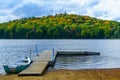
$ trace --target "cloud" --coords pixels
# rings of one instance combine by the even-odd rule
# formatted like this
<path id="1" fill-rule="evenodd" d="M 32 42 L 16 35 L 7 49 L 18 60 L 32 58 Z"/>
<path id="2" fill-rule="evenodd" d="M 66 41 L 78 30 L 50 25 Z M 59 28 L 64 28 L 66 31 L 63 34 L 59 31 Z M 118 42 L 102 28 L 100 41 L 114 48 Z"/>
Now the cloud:
<path id="1" fill-rule="evenodd" d="M 18 19 L 23 17 L 40 16 L 46 15 L 50 15 L 58 13 L 64 13 L 66 10 L 66 12 L 71 14 L 72 13 L 81 15 L 85 15 L 92 16 L 97 18 L 113 20 L 120 21 L 120 7 L 119 9 L 120 0 L 68 0 L 70 1 L 66 0 L 1 0 L 0 3 L 1 4 L 0 7 L 0 22 L 5 22 L 11 20 Z"/>
<path id="2" fill-rule="evenodd" d="M 120 15 L 120 7 L 119 9 L 120 0 L 101 0 L 99 4 L 88 10 L 89 12 L 88 13 L 92 16 L 103 19 L 116 20 L 115 18 L 116 18 L 120 17 L 119 13 Z M 118 19 L 117 21 L 119 21 Z M 91 11 L 90 12 L 90 10 L 91 10 Z"/>
<path id="3" fill-rule="evenodd" d="M 23 6 L 16 9 L 13 13 L 13 14 L 17 15 L 21 15 L 19 14 L 23 13 L 25 17 L 36 16 L 37 16 L 43 13 L 42 11 L 42 7 L 39 6 L 35 4 L 31 3 L 24 5 Z"/>
<path id="4" fill-rule="evenodd" d="M 22 16 L 9 15 L 7 16 L 0 16 L 0 23 L 9 21 L 22 18 Z"/>

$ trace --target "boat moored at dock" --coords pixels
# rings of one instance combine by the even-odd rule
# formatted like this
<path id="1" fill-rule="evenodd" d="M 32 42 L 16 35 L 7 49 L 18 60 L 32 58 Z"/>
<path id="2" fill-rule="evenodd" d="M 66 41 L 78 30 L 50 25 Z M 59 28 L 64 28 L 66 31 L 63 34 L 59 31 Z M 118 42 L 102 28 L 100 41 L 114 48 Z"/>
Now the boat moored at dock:
<path id="1" fill-rule="evenodd" d="M 24 57 L 26 58 L 19 61 L 12 65 L 3 65 L 4 69 L 7 74 L 15 74 L 20 72 L 26 68 L 30 65 L 32 61 L 30 57 Z"/>

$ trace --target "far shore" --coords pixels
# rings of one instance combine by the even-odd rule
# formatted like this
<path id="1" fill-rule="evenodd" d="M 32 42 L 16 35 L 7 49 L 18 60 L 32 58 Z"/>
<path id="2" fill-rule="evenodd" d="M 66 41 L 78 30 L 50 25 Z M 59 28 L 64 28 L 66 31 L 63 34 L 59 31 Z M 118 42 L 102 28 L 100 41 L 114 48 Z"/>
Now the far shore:
<path id="1" fill-rule="evenodd" d="M 19 77 L 18 75 L 0 75 L 0 80 L 120 80 L 120 68 L 115 68 L 117 69 L 93 69 L 77 70 L 55 70 L 47 72 L 41 76 L 23 76 Z"/>

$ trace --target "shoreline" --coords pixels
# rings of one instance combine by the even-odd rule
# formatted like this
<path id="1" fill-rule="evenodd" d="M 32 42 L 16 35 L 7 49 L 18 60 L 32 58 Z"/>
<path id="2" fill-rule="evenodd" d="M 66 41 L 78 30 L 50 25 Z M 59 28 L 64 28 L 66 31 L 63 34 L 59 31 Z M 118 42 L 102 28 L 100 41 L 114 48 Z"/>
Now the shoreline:
<path id="1" fill-rule="evenodd" d="M 0 80 L 120 80 L 120 68 L 114 68 L 110 69 L 89 69 L 73 70 L 67 70 L 63 69 L 59 70 L 56 70 L 45 72 L 46 73 L 40 76 L 23 76 L 19 77 L 19 76 L 14 74 L 10 75 L 0 75 Z"/>

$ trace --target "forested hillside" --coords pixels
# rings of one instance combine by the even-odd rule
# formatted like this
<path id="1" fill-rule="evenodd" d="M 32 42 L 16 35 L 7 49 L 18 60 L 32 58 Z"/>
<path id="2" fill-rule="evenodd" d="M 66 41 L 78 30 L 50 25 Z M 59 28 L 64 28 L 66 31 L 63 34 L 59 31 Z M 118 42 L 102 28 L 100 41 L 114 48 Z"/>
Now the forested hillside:
<path id="1" fill-rule="evenodd" d="M 39 17 L 23 18 L 18 20 L 10 21 L 5 23 L 1 23 L 0 26 L 0 39 L 101 39 L 116 38 L 120 38 L 120 22 L 104 20 L 93 18 L 88 16 L 84 16 L 72 14 L 68 14 L 64 13 L 65 14 L 57 14 L 54 16 L 51 15 L 47 16 Z"/>

